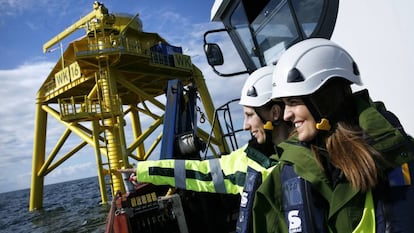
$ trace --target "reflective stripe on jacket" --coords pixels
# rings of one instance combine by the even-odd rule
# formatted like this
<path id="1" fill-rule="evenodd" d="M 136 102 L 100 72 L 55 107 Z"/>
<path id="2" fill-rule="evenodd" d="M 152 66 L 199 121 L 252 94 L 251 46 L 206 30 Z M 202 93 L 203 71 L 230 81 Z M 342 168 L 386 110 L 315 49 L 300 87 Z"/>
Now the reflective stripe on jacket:
<path id="1" fill-rule="evenodd" d="M 233 194 L 242 193 L 245 182 L 248 167 L 260 172 L 262 175 L 262 181 L 266 178 L 272 169 L 272 164 L 266 156 L 251 148 L 246 145 L 227 155 L 224 155 L 219 158 L 204 160 L 172 160 L 140 161 L 137 165 L 137 180 L 140 182 L 146 182 L 158 185 L 170 185 L 174 187 L 200 192 L 222 193 Z"/>

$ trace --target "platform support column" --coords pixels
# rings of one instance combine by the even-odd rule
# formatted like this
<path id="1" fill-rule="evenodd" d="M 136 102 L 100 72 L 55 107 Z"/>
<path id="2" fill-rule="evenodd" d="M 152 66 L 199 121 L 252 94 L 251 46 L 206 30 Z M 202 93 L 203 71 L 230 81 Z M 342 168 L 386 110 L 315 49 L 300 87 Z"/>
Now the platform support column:
<path id="1" fill-rule="evenodd" d="M 41 103 L 37 103 L 36 106 L 35 118 L 34 139 L 33 153 L 32 162 L 32 171 L 31 184 L 29 206 L 29 211 L 40 209 L 43 207 L 43 201 L 44 179 L 44 175 L 38 174 L 45 161 L 46 137 L 47 115 L 45 111 L 43 111 Z"/>

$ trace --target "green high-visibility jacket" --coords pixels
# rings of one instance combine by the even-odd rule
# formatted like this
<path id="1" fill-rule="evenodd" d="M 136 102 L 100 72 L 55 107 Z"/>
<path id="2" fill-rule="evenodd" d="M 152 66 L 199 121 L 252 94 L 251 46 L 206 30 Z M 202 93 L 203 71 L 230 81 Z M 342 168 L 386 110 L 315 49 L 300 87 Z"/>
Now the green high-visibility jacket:
<path id="1" fill-rule="evenodd" d="M 310 182 L 313 188 L 318 191 L 323 198 L 329 202 L 329 217 L 334 218 L 334 225 L 348 230 L 337 232 L 352 232 L 352 230 L 360 221 L 365 198 L 365 194 L 362 194 L 355 190 L 345 181 L 340 182 L 333 188 L 330 181 L 318 164 L 309 148 L 296 144 L 284 142 L 278 146 L 284 149 L 280 158 L 279 164 L 274 168 L 272 172 L 257 190 L 253 210 L 253 216 L 254 232 L 260 233 L 269 232 L 288 233 L 288 228 L 283 210 L 283 192 L 281 182 L 281 175 L 283 166 L 287 163 L 293 164 L 294 171 L 301 177 Z M 338 218 L 343 220 L 336 221 Z"/>
<path id="2" fill-rule="evenodd" d="M 283 192 L 281 182 L 281 174 L 283 166 L 287 163 L 292 164 L 295 172 L 301 177 L 310 182 L 312 186 L 323 198 L 327 202 L 326 214 L 324 221 L 327 229 L 331 232 L 340 233 L 363 232 L 376 232 L 375 225 L 375 217 L 369 216 L 368 212 L 373 213 L 373 208 L 371 192 L 363 193 L 358 190 L 353 189 L 344 177 L 334 186 L 333 185 L 317 163 L 310 149 L 299 143 L 287 143 L 285 142 L 277 146 L 284 149 L 275 159 L 280 161 L 267 178 L 257 190 L 253 208 L 253 218 L 254 232 L 260 233 L 271 232 L 286 233 L 288 229 L 284 214 L 283 199 Z M 384 157 L 390 164 L 390 169 L 396 168 L 413 160 L 413 154 L 406 142 L 407 139 L 395 128 L 384 117 L 378 110 L 382 107 L 381 103 L 372 103 L 366 90 L 354 95 L 359 114 L 359 125 L 367 134 L 371 138 L 370 142 L 373 147 L 382 153 Z"/>
<path id="3" fill-rule="evenodd" d="M 262 181 L 267 177 L 276 162 L 271 160 L 266 156 L 255 149 L 246 145 L 238 149 L 227 155 L 224 155 L 219 158 L 204 160 L 185 160 L 171 159 L 151 161 L 140 161 L 137 165 L 137 180 L 140 182 L 146 182 L 158 185 L 170 185 L 178 188 L 200 192 L 205 192 L 229 194 L 241 194 L 246 180 L 246 174 L 248 167 L 252 168 L 262 174 Z"/>

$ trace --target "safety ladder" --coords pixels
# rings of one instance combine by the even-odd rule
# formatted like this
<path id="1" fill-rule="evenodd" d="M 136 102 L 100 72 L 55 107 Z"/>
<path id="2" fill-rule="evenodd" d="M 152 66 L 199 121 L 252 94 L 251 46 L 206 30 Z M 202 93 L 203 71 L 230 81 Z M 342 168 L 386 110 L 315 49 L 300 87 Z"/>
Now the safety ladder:
<path id="1" fill-rule="evenodd" d="M 110 143 L 108 139 L 111 131 L 119 130 L 120 124 L 118 116 L 122 110 L 118 109 L 119 99 L 115 94 L 115 96 L 110 93 L 105 94 L 110 96 L 105 101 L 103 92 L 107 91 L 110 92 L 109 90 L 103 90 L 108 87 L 109 83 L 108 76 L 108 68 L 103 72 L 101 71 L 97 76 L 95 73 L 95 77 L 97 85 L 97 96 L 98 104 L 100 107 L 100 116 L 98 120 L 99 135 L 102 135 L 102 139 L 99 142 L 99 152 L 104 151 L 103 156 L 101 152 L 100 154 L 100 158 L 98 162 L 104 173 L 105 177 L 108 175 L 110 179 L 105 179 L 105 186 L 111 188 L 113 197 L 116 191 L 114 187 L 114 182 L 112 174 L 113 170 L 110 157 L 109 156 L 110 150 L 109 146 L 113 147 L 117 147 L 120 145 L 115 145 L 114 142 L 115 141 L 119 143 L 120 138 L 114 139 Z M 108 85 L 104 88 L 103 85 Z"/>

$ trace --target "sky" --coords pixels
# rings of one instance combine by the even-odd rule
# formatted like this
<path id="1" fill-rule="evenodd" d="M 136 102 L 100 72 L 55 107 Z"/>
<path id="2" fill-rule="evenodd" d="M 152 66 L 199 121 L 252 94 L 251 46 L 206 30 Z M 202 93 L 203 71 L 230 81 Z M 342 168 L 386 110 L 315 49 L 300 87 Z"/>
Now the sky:
<path id="1" fill-rule="evenodd" d="M 59 49 L 49 54 L 41 52 L 43 44 L 92 10 L 93 1 L 77 0 L 58 1 L 46 0 L 0 0 L 0 29 L 3 33 L 0 39 L 0 97 L 0 193 L 15 190 L 29 188 L 31 175 L 35 104 L 36 93 L 60 57 Z M 414 79 L 412 69 L 414 65 L 414 30 L 410 23 L 414 21 L 414 17 L 411 12 L 414 8 L 414 2 L 407 0 L 392 1 L 384 0 L 347 0 L 341 2 L 337 23 L 332 39 L 349 51 L 359 65 L 364 86 L 355 89 L 368 88 L 373 99 L 384 101 L 387 107 L 398 115 L 408 133 L 414 134 L 414 123 L 410 120 L 414 112 L 411 102 L 414 98 Z M 190 55 L 194 64 L 200 68 L 203 73 L 215 106 L 219 106 L 232 99 L 238 98 L 245 77 L 223 78 L 216 75 L 207 64 L 203 50 L 203 33 L 210 29 L 221 28 L 221 24 L 210 22 L 210 10 L 215 0 L 134 0 L 112 1 L 102 1 L 111 13 L 127 13 L 132 15 L 139 14 L 145 32 L 154 32 L 159 34 L 171 44 L 181 46 L 185 54 Z M 47 184 L 88 177 L 97 175 L 95 158 L 92 152 L 74 156 L 49 174 L 44 181 Z M 62 133 L 62 128 L 53 124 L 47 136 L 58 138 Z M 233 67 L 241 66 L 236 56 L 233 60 L 225 62 L 226 66 Z M 83 30 L 62 42 L 64 47 L 72 40 L 83 35 Z M 233 88 L 221 88 L 224 86 Z"/>

